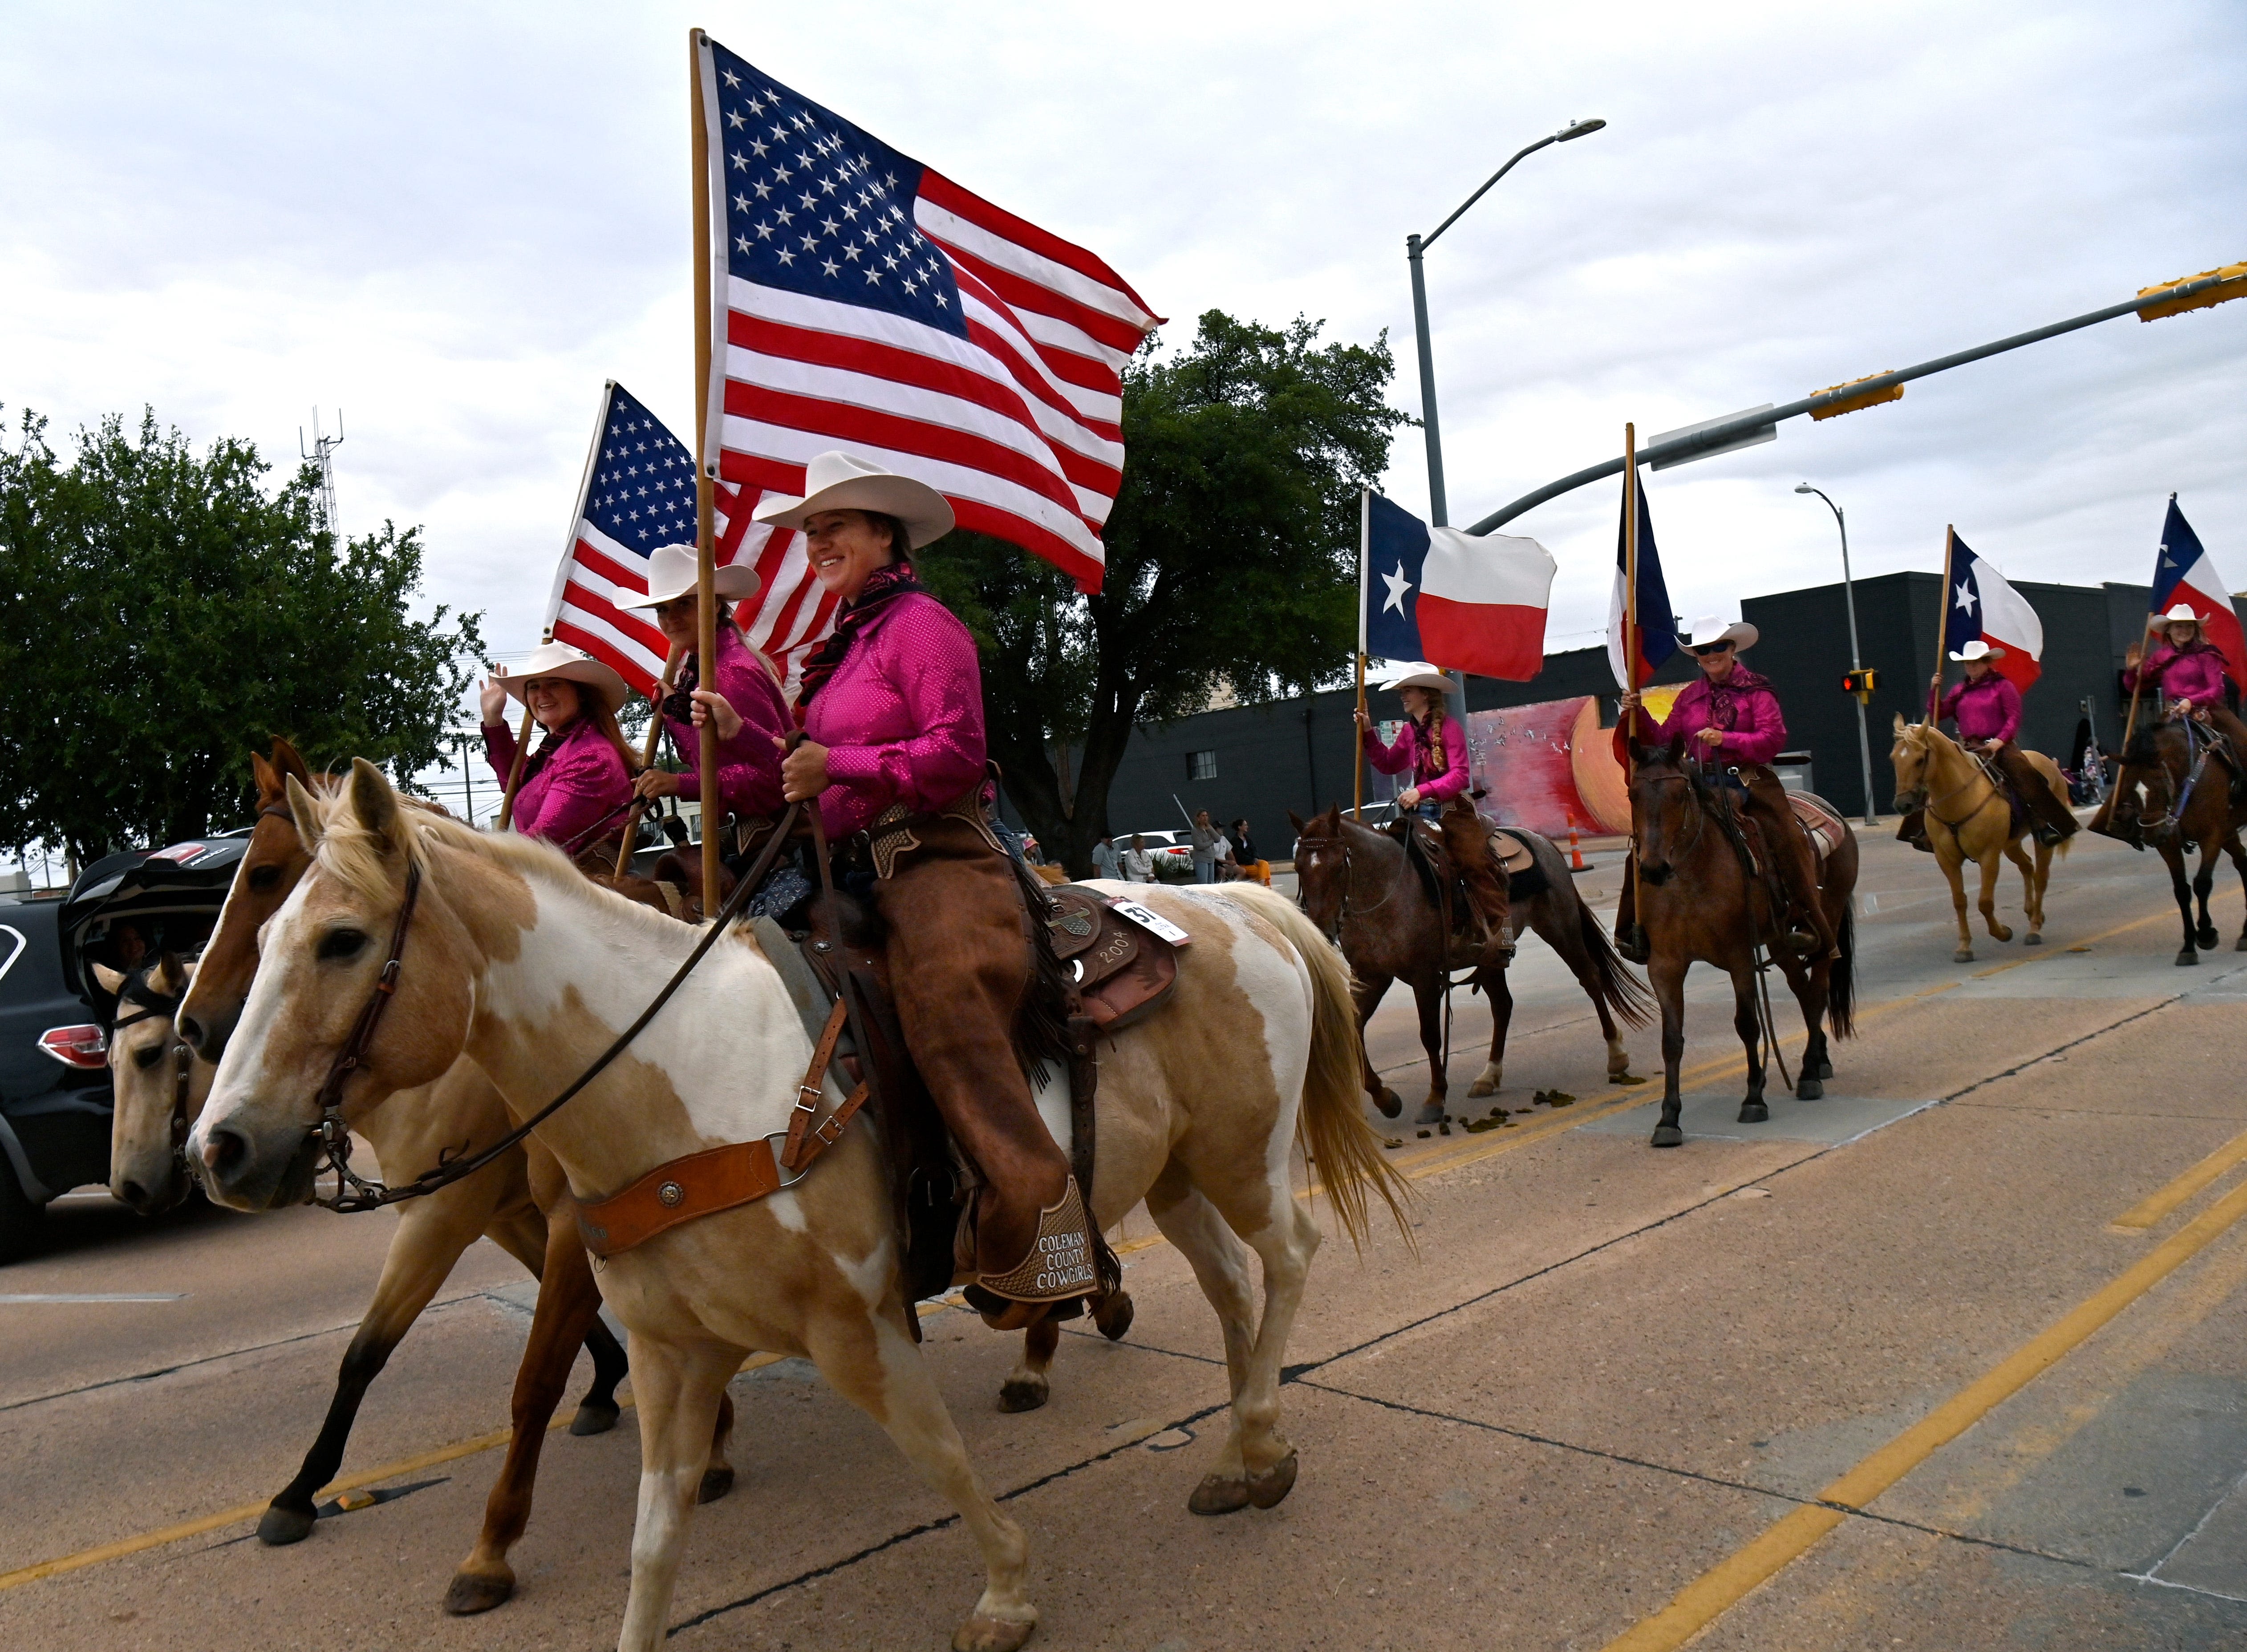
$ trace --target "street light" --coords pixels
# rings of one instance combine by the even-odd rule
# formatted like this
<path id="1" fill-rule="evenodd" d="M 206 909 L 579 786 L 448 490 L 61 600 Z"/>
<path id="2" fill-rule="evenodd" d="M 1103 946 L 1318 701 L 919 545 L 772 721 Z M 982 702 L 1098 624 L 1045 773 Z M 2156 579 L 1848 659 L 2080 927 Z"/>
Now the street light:
<path id="1" fill-rule="evenodd" d="M 1835 517 L 1840 532 L 1844 581 L 1845 602 L 1848 627 L 1853 672 L 1862 669 L 1844 512 L 1821 490 L 1804 481 L 1793 488 L 1798 495 L 1814 495 L 1828 504 Z M 1874 794 L 1865 699 L 1857 696 L 1857 716 L 1863 788 L 1863 819 L 1867 827 L 1879 824 L 1874 804 Z"/>

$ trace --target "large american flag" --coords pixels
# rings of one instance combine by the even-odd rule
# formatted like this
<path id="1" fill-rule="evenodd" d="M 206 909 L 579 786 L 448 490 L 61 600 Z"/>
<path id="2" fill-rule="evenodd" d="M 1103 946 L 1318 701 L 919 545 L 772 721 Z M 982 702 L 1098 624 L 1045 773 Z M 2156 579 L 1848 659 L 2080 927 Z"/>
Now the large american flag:
<path id="1" fill-rule="evenodd" d="M 800 495 L 808 460 L 837 447 L 932 484 L 950 500 L 960 526 L 1008 540 L 1064 569 L 1087 592 L 1099 589 L 1103 566 L 1100 533 L 1122 480 L 1121 371 L 1159 317 L 1098 257 L 983 201 L 763 73 L 704 36 L 701 60 L 714 216 L 725 248 L 714 289 L 711 451 L 723 481 L 741 490 L 743 515 L 762 493 Z M 763 584 L 754 618 L 741 610 L 750 635 L 793 678 L 802 651 L 831 628 L 833 604 L 809 577 L 800 535 L 777 532 L 753 552 Z"/>
<path id="2" fill-rule="evenodd" d="M 666 544 L 693 551 L 696 542 L 695 474 L 691 450 L 619 385 L 607 383 L 581 486 L 576 520 L 550 598 L 547 625 L 553 638 L 581 649 L 618 670 L 634 690 L 646 696 L 659 680 L 668 646 L 649 611 L 620 605 L 646 596 L 648 557 Z M 738 510 L 738 489 L 721 482 L 716 492 L 719 566 L 764 549 L 770 530 L 750 522 Z"/>

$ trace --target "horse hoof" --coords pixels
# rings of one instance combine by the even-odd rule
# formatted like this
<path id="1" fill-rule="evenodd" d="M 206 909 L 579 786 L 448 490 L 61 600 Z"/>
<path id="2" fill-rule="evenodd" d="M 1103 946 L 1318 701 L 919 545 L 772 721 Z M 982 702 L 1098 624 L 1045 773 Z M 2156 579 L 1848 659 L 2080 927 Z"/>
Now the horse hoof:
<path id="1" fill-rule="evenodd" d="M 1830 1060 L 1821 1059 L 1817 1065 L 1817 1070 L 1811 1075 L 1820 1080 L 1830 1079 L 1834 1074 Z"/>
<path id="2" fill-rule="evenodd" d="M 494 1575 L 462 1571 L 453 1575 L 441 1606 L 448 1615 L 464 1616 L 479 1614 L 500 1606 L 511 1597 L 515 1583 L 510 1571 Z"/>
<path id="3" fill-rule="evenodd" d="M 2196 966 L 2197 962 L 2196 950 L 2192 945 L 2187 945 L 2180 951 L 2175 960 L 2175 964 L 2180 966 Z"/>
<path id="4" fill-rule="evenodd" d="M 1657 1124 L 1652 1134 L 1649 1145 L 1656 1148 L 1672 1148 L 1681 1145 L 1684 1138 L 1682 1130 L 1676 1124 Z"/>
<path id="5" fill-rule="evenodd" d="M 1796 1097 L 1800 1100 L 1823 1099 L 1823 1087 L 1819 1079 L 1805 1074 L 1799 1081 L 1796 1090 Z"/>
<path id="6" fill-rule="evenodd" d="M 1402 1111 L 1402 1101 L 1394 1091 L 1384 1088 L 1376 1099 L 1376 1106 L 1384 1117 L 1397 1118 Z"/>
<path id="7" fill-rule="evenodd" d="M 2247 933 L 2243 933 L 2236 942 L 2234 951 L 2247 952 Z"/>
<path id="8" fill-rule="evenodd" d="M 1188 1505 L 1190 1512 L 1201 1516 L 1219 1516 L 1236 1512 L 1249 1505 L 1250 1496 L 1247 1478 L 1244 1476 L 1228 1478 L 1212 1473 L 1205 1477 L 1190 1497 Z"/>
<path id="9" fill-rule="evenodd" d="M 1049 1384 L 1045 1377 L 1009 1378 L 1001 1386 L 997 1408 L 1003 1413 L 1021 1413 L 1042 1408 L 1049 1398 Z"/>
<path id="10" fill-rule="evenodd" d="M 1760 1100 L 1750 1099 L 1743 1102 L 1736 1121 L 1741 1123 L 1758 1123 L 1768 1122 L 1769 1116 L 1767 1105 Z"/>
<path id="11" fill-rule="evenodd" d="M 707 1468 L 698 1488 L 697 1504 L 707 1505 L 723 1498 L 733 1488 L 735 1476 L 734 1469 L 729 1465 Z"/>
<path id="12" fill-rule="evenodd" d="M 1028 1642 L 1035 1627 L 1035 1618 L 1024 1621 L 999 1619 L 978 1614 L 966 1620 L 956 1630 L 951 1642 L 953 1652 L 1014 1652 Z"/>
<path id="13" fill-rule="evenodd" d="M 2212 924 L 2197 931 L 2196 938 L 2197 947 L 2203 950 L 2215 950 L 2220 943 L 2220 933 Z"/>
<path id="14" fill-rule="evenodd" d="M 1974 954 L 1970 947 L 1961 947 L 1954 952 L 1954 962 L 1962 963 L 1974 961 Z"/>
<path id="15" fill-rule="evenodd" d="M 2024 937 L 2023 943 L 2024 946 L 2035 946 L 2043 945 L 2043 937 L 2039 933 L 2032 932 Z"/>
<path id="16" fill-rule="evenodd" d="M 1265 1471 L 1248 1475 L 1246 1484 L 1247 1500 L 1257 1509 L 1268 1509 L 1275 1506 L 1287 1497 L 1295 1483 L 1298 1468 L 1297 1454 L 1292 1448 L 1284 1458 Z"/>
<path id="17" fill-rule="evenodd" d="M 1424 1103 L 1414 1121 L 1416 1126 L 1425 1127 L 1441 1124 L 1448 1121 L 1444 1104 L 1440 1102 L 1431 1100 Z"/>
<path id="18" fill-rule="evenodd" d="M 1135 1316 L 1135 1304 L 1129 1292 L 1119 1288 L 1106 1296 L 1095 1300 L 1092 1310 L 1094 1322 L 1103 1336 L 1112 1341 L 1123 1340 L 1130 1328 Z"/>
<path id="19" fill-rule="evenodd" d="M 589 1401 L 580 1405 L 570 1423 L 569 1432 L 577 1437 L 597 1436 L 609 1431 L 616 1426 L 620 1416 L 619 1408 L 612 1404 L 605 1406 Z"/>
<path id="20" fill-rule="evenodd" d="M 311 1533 L 317 1517 L 310 1506 L 300 1509 L 285 1507 L 277 1503 L 269 1506 L 261 1518 L 256 1534 L 261 1545 L 271 1546 L 287 1546 L 302 1540 Z"/>
<path id="21" fill-rule="evenodd" d="M 1499 1087 L 1494 1082 L 1479 1078 L 1472 1084 L 1468 1092 L 1470 1098 L 1484 1098 L 1496 1094 Z"/>

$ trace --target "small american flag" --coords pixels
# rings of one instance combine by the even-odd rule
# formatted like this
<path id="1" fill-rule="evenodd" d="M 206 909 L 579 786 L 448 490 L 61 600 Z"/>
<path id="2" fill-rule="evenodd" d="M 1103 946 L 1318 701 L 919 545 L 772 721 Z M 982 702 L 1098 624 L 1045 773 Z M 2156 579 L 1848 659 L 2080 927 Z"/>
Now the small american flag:
<path id="1" fill-rule="evenodd" d="M 694 468 L 690 449 L 622 387 L 611 380 L 605 386 L 568 548 L 562 560 L 549 605 L 547 625 L 555 638 L 581 649 L 618 670 L 635 691 L 651 696 L 667 658 L 667 645 L 649 611 L 621 606 L 646 596 L 648 556 L 666 544 L 693 550 L 697 538 Z M 764 548 L 769 530 L 737 515 L 738 490 L 721 482 L 716 489 L 719 565 Z"/>
<path id="2" fill-rule="evenodd" d="M 714 285 L 711 447 L 722 481 L 741 488 L 742 514 L 764 493 L 801 495 L 807 461 L 838 447 L 929 483 L 950 500 L 960 526 L 1007 540 L 1065 570 L 1086 592 L 1099 589 L 1103 566 L 1100 534 L 1123 475 L 1120 372 L 1159 317 L 1099 258 L 991 205 L 783 85 L 704 36 L 700 58 L 716 232 L 725 237 Z M 744 627 L 793 679 L 802 651 L 831 629 L 834 604 L 810 577 L 799 535 L 779 532 L 754 551 L 763 586 Z"/>

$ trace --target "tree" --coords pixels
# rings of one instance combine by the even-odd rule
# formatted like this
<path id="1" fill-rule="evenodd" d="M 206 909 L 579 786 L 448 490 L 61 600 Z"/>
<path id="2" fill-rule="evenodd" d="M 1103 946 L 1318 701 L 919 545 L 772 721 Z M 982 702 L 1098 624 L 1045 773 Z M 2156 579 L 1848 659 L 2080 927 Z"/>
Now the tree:
<path id="1" fill-rule="evenodd" d="M 146 412 L 134 435 L 114 415 L 78 438 L 76 456 L 65 465 L 45 441 L 44 420 L 24 414 L 19 443 L 0 453 L 0 676 L 9 686 L 0 727 L 0 801 L 13 816 L 17 840 L 64 843 L 82 860 L 128 843 L 159 845 L 239 823 L 247 803 L 249 748 L 284 734 L 318 767 L 364 754 L 403 781 L 438 759 L 444 731 L 482 652 L 478 615 L 410 617 L 423 563 L 420 530 L 386 523 L 379 532 L 340 543 L 318 521 L 317 471 L 307 465 L 271 493 L 262 481 L 269 468 L 249 443 L 222 437 L 201 457 Z"/>
<path id="2" fill-rule="evenodd" d="M 1082 597 L 1062 574 L 1001 540 L 966 533 L 948 536 L 916 562 L 924 579 L 958 610 L 978 637 L 991 752 L 1003 768 L 1008 795 L 1044 845 L 1079 876 L 1089 872 L 1091 845 L 1110 832 L 1107 795 L 1136 723 L 1171 720 L 1202 709 L 1220 683 L 1246 702 L 1304 691 L 1333 678 L 1353 648 L 1360 489 L 1383 472 L 1395 428 L 1411 421 L 1383 399 L 1394 366 L 1384 333 L 1369 346 L 1317 342 L 1322 324 L 1301 318 L 1281 331 L 1209 311 L 1187 350 L 1164 361 L 1144 351 L 1123 375 L 1125 476 L 1103 532 L 1107 569 L 1101 593 Z"/>

